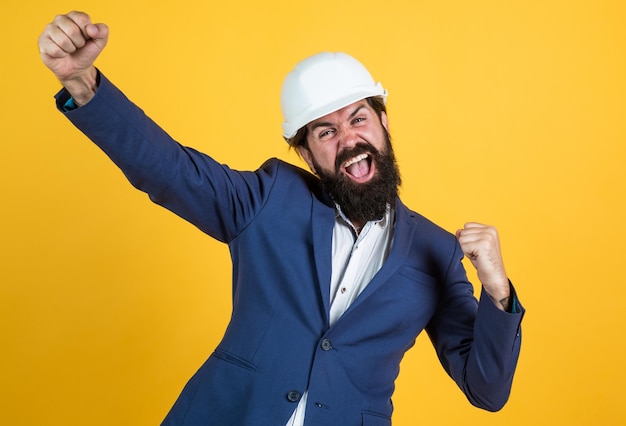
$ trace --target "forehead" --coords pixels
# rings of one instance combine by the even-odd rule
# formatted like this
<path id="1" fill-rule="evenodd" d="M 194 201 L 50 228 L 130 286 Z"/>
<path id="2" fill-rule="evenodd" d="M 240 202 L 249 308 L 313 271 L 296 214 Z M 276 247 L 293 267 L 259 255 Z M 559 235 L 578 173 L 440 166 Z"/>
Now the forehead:
<path id="1" fill-rule="evenodd" d="M 321 117 L 307 124 L 308 129 L 322 125 L 330 124 L 337 120 L 341 120 L 346 118 L 350 118 L 360 112 L 365 111 L 373 111 L 366 99 L 362 99 Z"/>

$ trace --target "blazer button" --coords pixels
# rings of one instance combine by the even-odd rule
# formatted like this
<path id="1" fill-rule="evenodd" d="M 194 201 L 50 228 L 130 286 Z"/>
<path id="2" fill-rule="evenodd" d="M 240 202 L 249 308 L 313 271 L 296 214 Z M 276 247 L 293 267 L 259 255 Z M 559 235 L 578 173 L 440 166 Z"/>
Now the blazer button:
<path id="1" fill-rule="evenodd" d="M 332 345 L 329 339 L 323 339 L 320 345 L 322 350 L 327 351 L 329 351 L 331 348 L 332 350 Z"/>
<path id="2" fill-rule="evenodd" d="M 293 390 L 287 393 L 287 399 L 291 402 L 298 402 L 301 398 L 302 395 L 297 391 Z"/>

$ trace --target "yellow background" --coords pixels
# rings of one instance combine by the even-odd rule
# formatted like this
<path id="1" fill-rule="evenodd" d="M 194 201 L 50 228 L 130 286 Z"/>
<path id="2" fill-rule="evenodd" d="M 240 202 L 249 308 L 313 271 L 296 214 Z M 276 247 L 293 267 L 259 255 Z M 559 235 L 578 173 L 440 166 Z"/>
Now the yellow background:
<path id="1" fill-rule="evenodd" d="M 81 8 L 111 27 L 110 42 L 97 65 L 124 91 L 177 139 L 237 168 L 254 169 L 271 155 L 298 162 L 281 139 L 279 94 L 282 78 L 299 59 L 322 50 L 345 50 L 360 59 L 389 90 L 389 119 L 404 181 L 402 196 L 407 204 L 453 232 L 470 219 L 497 225 L 501 233 L 507 269 L 527 310 L 522 353 L 509 404 L 496 415 L 472 408 L 439 366 L 425 335 L 404 360 L 395 398 L 394 425 L 468 424 L 485 425 L 614 425 L 626 423 L 624 323 L 624 257 L 626 101 L 626 9 L 623 1 L 499 1 L 353 0 L 279 1 L 62 1 L 4 0 L 0 9 L 1 104 L 0 181 L 0 423 L 8 425 L 155 425 L 163 418 L 184 384 L 219 342 L 230 312 L 230 268 L 227 249 L 146 199 L 145 195 L 134 190 L 107 158 L 55 110 L 52 96 L 60 86 L 40 62 L 36 44 L 38 35 L 55 14 Z"/>

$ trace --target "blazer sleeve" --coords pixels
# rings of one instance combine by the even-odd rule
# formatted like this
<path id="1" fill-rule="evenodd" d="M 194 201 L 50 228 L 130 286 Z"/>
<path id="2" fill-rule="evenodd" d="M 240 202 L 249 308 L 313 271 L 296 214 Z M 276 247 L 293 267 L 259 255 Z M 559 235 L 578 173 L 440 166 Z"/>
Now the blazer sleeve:
<path id="1" fill-rule="evenodd" d="M 525 311 L 518 299 L 512 284 L 511 288 L 517 302 L 517 313 L 507 313 L 498 309 L 486 293 L 482 292 L 478 302 L 473 294 L 473 286 L 468 282 L 465 270 L 461 262 L 463 255 L 457 243 L 454 254 L 445 278 L 437 311 L 427 326 L 427 331 L 443 367 L 461 389 L 473 405 L 491 411 L 498 411 L 505 405 L 509 396 L 521 346 L 521 322 Z"/>
<path id="2" fill-rule="evenodd" d="M 67 112 L 63 107 L 71 96 L 63 89 L 56 96 L 57 107 L 78 128 L 108 155 L 135 187 L 147 193 L 152 201 L 165 207 L 192 223 L 206 233 L 223 242 L 229 242 L 241 232 L 263 206 L 277 174 L 277 161 L 269 162 L 255 172 L 240 172 L 218 163 L 210 157 L 195 150 L 181 145 L 174 140 L 109 81 L 103 74 L 99 73 L 99 86 L 95 96 L 88 104 Z"/>

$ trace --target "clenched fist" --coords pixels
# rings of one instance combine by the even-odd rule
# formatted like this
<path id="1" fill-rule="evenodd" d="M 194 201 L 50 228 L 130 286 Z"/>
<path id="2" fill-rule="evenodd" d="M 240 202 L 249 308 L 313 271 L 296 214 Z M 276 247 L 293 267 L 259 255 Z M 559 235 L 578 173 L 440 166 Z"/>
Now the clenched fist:
<path id="1" fill-rule="evenodd" d="M 456 233 L 457 238 L 462 249 L 465 255 L 476 269 L 478 278 L 481 282 L 484 289 L 500 309 L 509 310 L 510 304 L 510 288 L 501 253 L 498 233 L 495 227 L 476 223 L 466 223 L 463 229 L 459 229 Z"/>
<path id="2" fill-rule="evenodd" d="M 96 70 L 93 64 L 95 60 L 105 47 L 108 39 L 108 27 L 104 24 L 93 24 L 89 16 L 85 13 L 73 11 L 65 15 L 57 15 L 53 22 L 47 25 L 44 31 L 39 38 L 39 49 L 44 64 L 48 67 L 71 94 L 77 104 L 82 105 L 88 102 L 92 98 L 96 88 Z"/>

